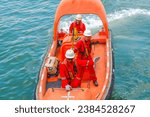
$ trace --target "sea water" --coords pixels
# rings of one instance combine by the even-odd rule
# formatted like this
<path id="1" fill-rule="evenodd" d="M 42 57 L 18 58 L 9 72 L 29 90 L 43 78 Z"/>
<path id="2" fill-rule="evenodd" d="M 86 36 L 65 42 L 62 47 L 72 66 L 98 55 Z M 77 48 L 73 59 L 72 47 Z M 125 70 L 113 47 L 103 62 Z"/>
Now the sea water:
<path id="1" fill-rule="evenodd" d="M 6 0 L 1 0 L 0 3 L 0 99 L 12 99 L 14 100 L 19 99 L 23 100 L 24 99 L 30 100 L 34 99 L 34 94 L 35 90 L 38 80 L 38 76 L 43 59 L 44 56 L 48 48 L 52 41 L 52 37 L 54 16 L 55 12 L 60 0 L 47 0 L 49 1 L 41 0 L 12 0 L 14 1 Z M 104 5 L 107 13 L 107 18 L 109 23 L 109 27 L 113 33 L 113 38 L 112 42 L 114 47 L 115 69 L 115 81 L 114 88 L 111 99 L 150 99 L 150 33 L 150 0 L 111 0 L 103 0 Z M 97 26 L 97 20 L 94 16 L 92 17 L 84 17 L 84 22 L 89 25 L 89 27 Z M 68 25 L 71 19 L 64 22 Z M 86 20 L 90 20 L 90 22 L 86 22 Z"/>

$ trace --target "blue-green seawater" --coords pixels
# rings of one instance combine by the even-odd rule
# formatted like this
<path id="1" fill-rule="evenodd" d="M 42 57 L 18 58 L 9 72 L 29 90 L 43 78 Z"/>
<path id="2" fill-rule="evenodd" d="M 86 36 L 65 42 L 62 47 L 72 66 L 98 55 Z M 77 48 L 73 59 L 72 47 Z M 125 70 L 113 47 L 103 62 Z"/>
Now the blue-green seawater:
<path id="1" fill-rule="evenodd" d="M 18 99 L 22 100 L 26 99 L 29 100 L 34 99 L 34 93 L 38 79 L 38 75 L 42 62 L 42 60 L 46 52 L 48 47 L 52 40 L 52 36 L 54 16 L 57 7 L 60 0 L 1 0 L 0 3 L 0 100 L 5 99 L 14 100 Z M 113 33 L 113 39 L 115 63 L 115 81 L 113 93 L 111 99 L 130 99 L 141 100 L 150 99 L 150 5 L 150 0 L 103 0 L 104 5 L 106 9 L 109 26 Z"/>

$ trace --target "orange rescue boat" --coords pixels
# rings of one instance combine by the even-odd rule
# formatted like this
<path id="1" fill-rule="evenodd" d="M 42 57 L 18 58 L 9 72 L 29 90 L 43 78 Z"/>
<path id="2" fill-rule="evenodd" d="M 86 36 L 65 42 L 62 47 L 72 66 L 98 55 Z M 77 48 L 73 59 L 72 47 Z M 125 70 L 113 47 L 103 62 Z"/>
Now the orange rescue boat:
<path id="1" fill-rule="evenodd" d="M 61 0 L 56 12 L 54 23 L 53 40 L 52 44 L 45 57 L 39 74 L 39 78 L 35 94 L 35 98 L 38 100 L 101 100 L 108 99 L 110 96 L 113 88 L 114 76 L 113 54 L 111 40 L 111 32 L 108 27 L 108 24 L 104 7 L 101 1 L 99 0 Z M 59 76 L 59 62 L 63 61 L 66 50 L 72 47 L 72 38 L 72 34 L 67 34 L 62 37 L 58 37 L 58 28 L 59 22 L 61 18 L 62 17 L 66 15 L 70 15 L 73 14 L 92 14 L 96 15 L 101 19 L 103 27 L 103 29 L 99 31 L 91 37 L 93 42 L 92 47 L 92 56 L 93 58 L 99 55 L 100 59 L 96 64 L 96 66 L 95 70 L 98 81 L 99 86 L 98 87 L 94 86 L 93 82 L 90 80 L 86 79 L 86 74 L 84 74 L 84 75 L 81 82 L 81 86 L 78 88 L 74 88 L 70 91 L 67 92 L 64 88 L 61 88 L 61 80 Z M 79 33 L 78 37 L 82 37 L 84 35 L 80 34 Z M 74 45 L 77 41 L 74 41 Z"/>

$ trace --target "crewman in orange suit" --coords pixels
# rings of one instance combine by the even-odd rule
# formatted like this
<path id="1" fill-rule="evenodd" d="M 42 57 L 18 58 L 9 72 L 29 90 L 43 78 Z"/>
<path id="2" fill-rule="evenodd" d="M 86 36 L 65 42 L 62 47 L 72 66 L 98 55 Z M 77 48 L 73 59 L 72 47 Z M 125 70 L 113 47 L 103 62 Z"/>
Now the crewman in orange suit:
<path id="1" fill-rule="evenodd" d="M 58 32 L 58 38 L 64 38 L 66 34 L 66 33 L 63 29 L 59 29 L 61 30 Z"/>
<path id="2" fill-rule="evenodd" d="M 95 58 L 93 62 L 92 58 L 90 54 L 91 54 L 92 45 L 91 47 L 91 38 L 92 34 L 90 30 L 86 30 L 84 33 L 84 37 L 81 38 L 77 43 L 74 49 L 75 52 L 77 52 L 77 56 L 76 60 L 77 59 L 79 75 L 78 78 L 79 76 L 82 80 L 83 74 L 85 71 L 85 70 L 89 72 L 90 74 L 90 80 L 93 80 L 94 85 L 97 86 L 98 86 L 97 78 L 95 72 L 94 68 L 93 65 L 94 67 L 94 62 L 98 60 L 99 58 L 100 57 Z"/>
<path id="3" fill-rule="evenodd" d="M 75 55 L 74 51 L 71 49 L 70 49 L 66 51 L 65 56 L 66 57 L 62 63 L 60 65 L 60 75 L 62 82 L 61 86 L 63 87 L 61 88 L 64 88 L 68 91 L 72 89 L 73 88 L 78 88 L 76 87 L 80 86 L 80 77 L 79 79 L 76 75 L 77 71 L 76 64 L 74 59 Z"/>
<path id="4" fill-rule="evenodd" d="M 74 28 L 78 33 L 79 33 L 83 34 L 86 29 L 85 25 L 82 21 L 82 17 L 79 13 L 78 15 L 76 15 L 75 21 L 71 23 L 69 30 L 69 33 L 73 33 Z"/>

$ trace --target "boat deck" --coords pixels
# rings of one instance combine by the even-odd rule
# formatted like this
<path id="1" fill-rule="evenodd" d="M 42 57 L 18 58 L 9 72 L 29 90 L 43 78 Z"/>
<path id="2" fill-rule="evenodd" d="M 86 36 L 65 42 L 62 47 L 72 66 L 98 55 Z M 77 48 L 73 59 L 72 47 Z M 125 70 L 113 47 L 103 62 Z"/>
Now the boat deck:
<path id="1" fill-rule="evenodd" d="M 105 77 L 106 71 L 106 44 L 104 43 L 100 43 L 102 44 L 93 44 L 92 47 L 92 53 L 91 53 L 94 59 L 94 57 L 99 57 L 101 58 L 96 62 L 96 67 L 95 67 L 96 69 L 95 70 L 97 78 L 99 85 L 98 87 L 94 86 L 93 81 L 89 80 L 84 80 L 81 82 L 81 86 L 80 88 L 85 90 L 85 89 L 87 90 L 88 88 L 88 91 L 91 95 L 90 99 L 95 99 L 99 96 L 103 89 Z M 51 94 L 52 96 L 52 93 L 56 93 L 56 91 L 53 91 L 57 89 L 59 89 L 60 91 L 61 87 L 61 81 L 59 77 L 59 74 L 58 76 L 58 80 L 53 82 L 47 82 L 47 86 L 46 88 L 47 90 L 45 95 L 45 99 L 52 99 L 52 97 L 51 96 L 47 96 Z M 55 56 L 60 57 L 59 52 L 55 52 L 58 54 Z M 63 93 L 64 91 L 64 95 L 67 95 L 65 90 L 62 90 Z M 73 89 L 76 93 L 77 92 L 75 88 Z M 58 48 L 57 51 L 60 51 L 60 48 Z M 82 98 L 85 99 L 85 97 Z M 53 89 L 52 91 L 51 88 Z M 81 93 L 80 94 L 81 96 Z"/>
<path id="2" fill-rule="evenodd" d="M 93 45 L 95 49 L 94 52 L 94 57 L 95 57 L 99 56 L 100 58 L 100 59 L 96 64 L 96 68 L 95 70 L 97 78 L 99 85 L 98 87 L 95 87 L 92 80 L 91 82 L 90 80 L 90 90 L 92 93 L 92 99 L 95 99 L 99 96 L 103 89 L 104 83 L 106 72 L 106 44 L 95 44 L 97 45 Z"/>

